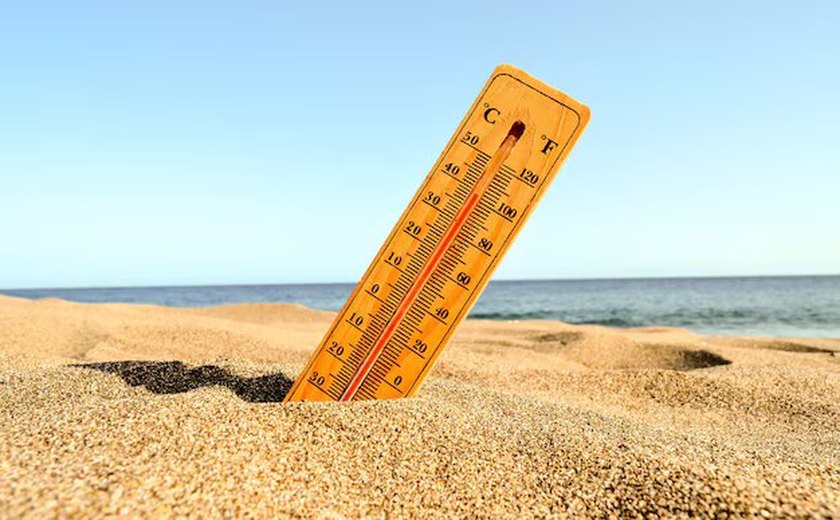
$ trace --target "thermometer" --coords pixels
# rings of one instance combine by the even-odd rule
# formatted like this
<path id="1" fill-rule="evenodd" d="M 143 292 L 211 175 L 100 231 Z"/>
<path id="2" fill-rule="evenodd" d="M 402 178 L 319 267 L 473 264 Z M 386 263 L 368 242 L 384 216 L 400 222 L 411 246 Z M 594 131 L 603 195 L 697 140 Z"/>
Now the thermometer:
<path id="1" fill-rule="evenodd" d="M 503 65 L 494 71 L 373 260 L 284 400 L 288 401 L 340 401 L 399 398 L 414 395 L 458 327 L 477 300 L 496 267 L 531 213 L 589 121 L 589 108 L 513 66 Z"/>

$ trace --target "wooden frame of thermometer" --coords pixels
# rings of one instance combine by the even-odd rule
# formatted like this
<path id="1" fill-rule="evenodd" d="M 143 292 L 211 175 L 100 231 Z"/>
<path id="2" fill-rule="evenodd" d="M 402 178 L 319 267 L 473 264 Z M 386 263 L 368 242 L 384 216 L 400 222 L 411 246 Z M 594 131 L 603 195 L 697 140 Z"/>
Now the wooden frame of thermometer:
<path id="1" fill-rule="evenodd" d="M 495 70 L 324 337 L 284 400 L 288 401 L 339 401 L 399 398 L 414 394 L 490 279 L 492 273 L 531 213 L 590 119 L 587 107 L 518 69 L 504 65 Z"/>

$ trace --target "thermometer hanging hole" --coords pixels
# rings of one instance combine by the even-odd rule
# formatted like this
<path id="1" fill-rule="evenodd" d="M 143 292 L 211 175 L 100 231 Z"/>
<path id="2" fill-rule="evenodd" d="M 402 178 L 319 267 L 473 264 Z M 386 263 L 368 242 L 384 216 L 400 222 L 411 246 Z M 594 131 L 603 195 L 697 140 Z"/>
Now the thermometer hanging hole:
<path id="1" fill-rule="evenodd" d="M 521 121 L 517 119 L 512 125 L 507 136 L 511 136 L 518 140 L 524 134 L 525 128 L 525 124 Z"/>

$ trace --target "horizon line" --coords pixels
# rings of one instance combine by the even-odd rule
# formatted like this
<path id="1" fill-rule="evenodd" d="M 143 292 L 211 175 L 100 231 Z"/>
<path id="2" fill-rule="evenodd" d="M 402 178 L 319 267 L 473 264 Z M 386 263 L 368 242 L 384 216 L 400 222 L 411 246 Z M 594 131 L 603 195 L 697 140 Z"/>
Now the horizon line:
<path id="1" fill-rule="evenodd" d="M 655 280 L 721 279 L 732 279 L 779 278 L 840 277 L 840 273 L 824 274 L 770 274 L 748 275 L 710 275 L 688 276 L 646 276 L 612 277 L 558 278 L 523 278 L 490 280 L 491 283 L 538 282 L 612 281 Z M 295 286 L 316 285 L 356 285 L 359 281 L 354 282 L 284 282 L 262 283 L 238 283 L 167 285 L 114 285 L 92 286 L 36 287 L 0 288 L 0 292 L 5 291 L 36 291 L 59 290 L 97 290 L 120 289 L 155 289 L 178 288 L 225 287 Z"/>

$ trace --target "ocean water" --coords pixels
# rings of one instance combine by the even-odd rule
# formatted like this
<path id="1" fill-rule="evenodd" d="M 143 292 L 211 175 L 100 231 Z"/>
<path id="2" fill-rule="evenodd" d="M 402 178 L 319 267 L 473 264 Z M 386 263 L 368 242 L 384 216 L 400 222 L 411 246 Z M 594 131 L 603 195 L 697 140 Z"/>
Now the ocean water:
<path id="1" fill-rule="evenodd" d="M 500 320 L 547 319 L 586 324 L 600 324 L 617 327 L 656 326 L 676 326 L 712 334 L 817 337 L 840 337 L 840 276 L 804 276 L 800 277 L 753 277 L 586 280 L 497 281 L 490 283 L 469 317 Z M 193 307 L 249 302 L 295 302 L 319 309 L 338 310 L 352 291 L 354 284 L 290 284 L 282 285 L 94 288 L 67 289 L 0 290 L 4 294 L 33 298 L 56 297 L 79 302 L 121 302 Z"/>

